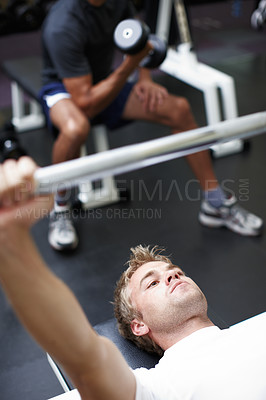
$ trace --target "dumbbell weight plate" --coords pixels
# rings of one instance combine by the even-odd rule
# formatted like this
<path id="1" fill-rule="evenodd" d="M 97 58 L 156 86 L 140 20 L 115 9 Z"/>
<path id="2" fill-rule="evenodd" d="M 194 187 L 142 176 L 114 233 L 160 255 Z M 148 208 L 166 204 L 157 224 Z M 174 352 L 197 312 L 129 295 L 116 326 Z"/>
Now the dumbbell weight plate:
<path id="1" fill-rule="evenodd" d="M 140 67 L 147 68 L 156 68 L 163 62 L 166 57 L 167 52 L 167 48 L 165 42 L 155 35 L 151 34 L 148 39 L 151 43 L 153 47 L 153 50 L 151 50 L 150 54 L 141 61 L 140 66 Z"/>
<path id="2" fill-rule="evenodd" d="M 116 28 L 114 34 L 114 41 L 117 47 L 123 52 L 129 54 L 136 54 L 144 48 L 147 42 L 150 31 L 147 25 L 139 21 L 132 19 L 128 19 L 119 23 Z"/>

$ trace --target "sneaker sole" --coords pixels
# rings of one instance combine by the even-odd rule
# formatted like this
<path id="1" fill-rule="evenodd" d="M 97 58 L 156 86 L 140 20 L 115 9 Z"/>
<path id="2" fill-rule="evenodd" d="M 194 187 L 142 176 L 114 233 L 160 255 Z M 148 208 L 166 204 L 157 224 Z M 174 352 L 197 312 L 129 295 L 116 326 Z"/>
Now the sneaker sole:
<path id="1" fill-rule="evenodd" d="M 52 248 L 59 251 L 70 250 L 74 250 L 78 245 L 78 240 L 68 245 L 61 245 L 58 243 L 54 241 L 48 236 L 48 241 Z"/>
<path id="2" fill-rule="evenodd" d="M 200 213 L 199 214 L 199 222 L 203 225 L 212 228 L 218 228 L 225 227 L 234 232 L 240 234 L 244 236 L 257 236 L 261 235 L 262 231 L 262 227 L 256 230 L 248 230 L 235 225 L 229 222 L 223 221 L 224 220 L 219 220 L 215 217 L 213 218 L 210 216 L 206 216 L 206 214 Z"/>

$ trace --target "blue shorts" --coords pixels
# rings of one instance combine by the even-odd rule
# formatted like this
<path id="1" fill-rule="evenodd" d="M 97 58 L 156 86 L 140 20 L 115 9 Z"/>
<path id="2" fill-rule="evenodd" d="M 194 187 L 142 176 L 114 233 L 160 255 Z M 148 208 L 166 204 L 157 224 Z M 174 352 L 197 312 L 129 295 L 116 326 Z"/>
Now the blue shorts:
<path id="1" fill-rule="evenodd" d="M 94 118 L 90 121 L 92 125 L 104 123 L 110 130 L 118 128 L 130 122 L 129 120 L 124 120 L 121 118 L 126 102 L 131 91 L 134 85 L 134 82 L 127 82 L 122 89 L 118 95 L 111 104 Z M 46 119 L 48 127 L 51 130 L 55 133 L 58 132 L 51 122 L 49 112 L 50 108 L 58 101 L 63 98 L 70 98 L 70 96 L 62 82 L 53 82 L 42 87 L 39 93 L 39 97 Z"/>

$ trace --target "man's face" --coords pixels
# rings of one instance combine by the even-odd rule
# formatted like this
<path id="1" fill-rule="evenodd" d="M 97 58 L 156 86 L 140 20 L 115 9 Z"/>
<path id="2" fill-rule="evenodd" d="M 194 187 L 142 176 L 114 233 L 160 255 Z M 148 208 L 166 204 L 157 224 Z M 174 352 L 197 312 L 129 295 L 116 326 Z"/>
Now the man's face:
<path id="1" fill-rule="evenodd" d="M 153 332 L 161 329 L 165 331 L 175 328 L 193 316 L 207 312 L 207 304 L 205 296 L 193 280 L 186 276 L 180 268 L 174 265 L 159 261 L 154 262 L 149 262 L 141 266 L 133 275 L 129 284 L 129 292 L 133 306 L 142 314 L 142 320 L 149 328 Z"/>

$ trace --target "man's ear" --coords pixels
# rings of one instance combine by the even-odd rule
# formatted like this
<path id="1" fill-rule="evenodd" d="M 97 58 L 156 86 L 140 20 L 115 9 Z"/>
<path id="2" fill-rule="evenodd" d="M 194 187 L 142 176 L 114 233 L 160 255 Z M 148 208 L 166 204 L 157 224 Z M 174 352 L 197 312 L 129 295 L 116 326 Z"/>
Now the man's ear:
<path id="1" fill-rule="evenodd" d="M 135 318 L 131 322 L 131 329 L 134 335 L 139 336 L 143 336 L 149 333 L 149 329 L 147 325 L 141 321 L 140 321 Z"/>

